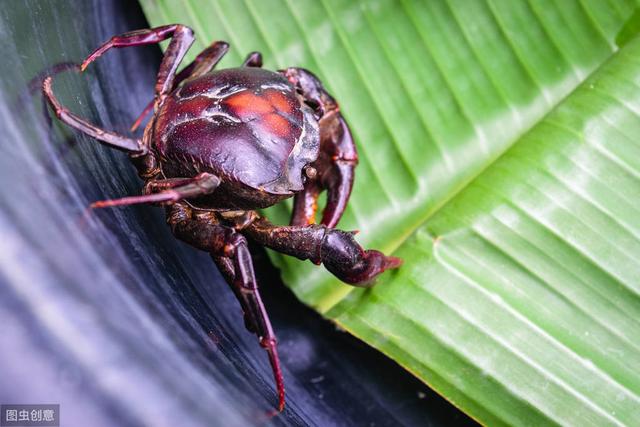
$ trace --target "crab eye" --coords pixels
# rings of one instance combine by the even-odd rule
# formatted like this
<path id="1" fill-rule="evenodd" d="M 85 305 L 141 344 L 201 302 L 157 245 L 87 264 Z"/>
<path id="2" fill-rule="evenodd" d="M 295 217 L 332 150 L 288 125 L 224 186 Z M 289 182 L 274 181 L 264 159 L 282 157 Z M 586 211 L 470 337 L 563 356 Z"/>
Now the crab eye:
<path id="1" fill-rule="evenodd" d="M 317 175 L 317 170 L 312 166 L 309 165 L 305 166 L 303 170 L 304 176 L 305 177 L 310 179 L 314 179 Z"/>

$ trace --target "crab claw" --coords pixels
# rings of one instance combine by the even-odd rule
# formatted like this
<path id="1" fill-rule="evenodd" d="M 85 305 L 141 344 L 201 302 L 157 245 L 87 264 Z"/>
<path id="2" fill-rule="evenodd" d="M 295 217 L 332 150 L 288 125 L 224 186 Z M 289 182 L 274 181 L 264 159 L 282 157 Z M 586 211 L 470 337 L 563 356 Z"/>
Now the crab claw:
<path id="1" fill-rule="evenodd" d="M 315 215 L 317 208 L 317 199 L 322 189 L 315 180 L 306 184 L 303 190 L 295 195 L 294 198 L 293 210 L 290 225 L 295 226 L 306 226 L 315 223 Z"/>
<path id="2" fill-rule="evenodd" d="M 363 256 L 361 263 L 347 276 L 343 279 L 345 282 L 357 287 L 367 288 L 373 286 L 378 275 L 389 269 L 395 269 L 401 266 L 404 260 L 391 256 L 387 256 L 376 250 L 366 250 Z"/>
<path id="3" fill-rule="evenodd" d="M 323 212 L 322 224 L 332 228 L 336 226 L 343 214 L 350 196 L 353 184 L 355 173 L 355 168 L 358 162 L 358 157 L 354 142 L 348 125 L 340 113 L 336 111 L 334 121 L 337 125 L 332 126 L 334 130 L 329 130 L 330 140 L 332 141 L 330 165 L 322 175 L 322 186 L 327 189 L 327 203 Z"/>
<path id="4" fill-rule="evenodd" d="M 327 202 L 323 212 L 321 224 L 334 229 L 344 213 L 351 194 L 358 158 L 357 153 L 349 127 L 340 113 L 336 110 L 329 114 L 320 121 L 321 133 L 321 154 L 317 161 L 312 164 L 313 174 L 309 178 L 303 191 L 297 193 L 294 199 L 294 207 L 290 225 L 299 226 L 314 224 L 318 197 L 321 191 L 327 189 Z"/>
<path id="5" fill-rule="evenodd" d="M 356 242 L 352 233 L 328 229 L 322 243 L 322 262 L 329 271 L 346 283 L 359 287 L 371 287 L 375 278 L 386 270 L 398 268 L 404 262 L 399 258 L 385 255 L 377 250 L 365 250 Z"/>
<path id="6" fill-rule="evenodd" d="M 323 212 L 321 224 L 325 225 L 330 228 L 334 228 L 338 223 L 344 212 L 352 190 L 356 162 L 352 160 L 347 160 L 337 159 L 336 162 L 324 177 L 323 185 L 327 190 L 327 202 Z"/>

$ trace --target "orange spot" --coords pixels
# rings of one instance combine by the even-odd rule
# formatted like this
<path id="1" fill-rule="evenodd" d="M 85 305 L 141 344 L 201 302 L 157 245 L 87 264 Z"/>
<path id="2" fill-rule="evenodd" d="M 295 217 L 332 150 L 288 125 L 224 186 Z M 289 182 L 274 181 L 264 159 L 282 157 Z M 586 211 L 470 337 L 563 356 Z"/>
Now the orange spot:
<path id="1" fill-rule="evenodd" d="M 282 117 L 274 113 L 266 115 L 262 118 L 264 124 L 265 130 L 281 137 L 285 137 L 289 134 L 290 130 L 290 125 L 289 121 Z"/>
<path id="2" fill-rule="evenodd" d="M 231 107 L 237 115 L 242 118 L 247 117 L 254 117 L 257 115 L 266 114 L 273 111 L 273 107 L 269 101 L 249 91 L 244 91 L 237 94 L 230 96 L 225 99 L 225 103 Z"/>
<path id="3" fill-rule="evenodd" d="M 280 92 L 272 89 L 269 89 L 264 92 L 266 97 L 276 110 L 285 114 L 292 114 L 292 107 L 287 98 L 287 97 Z"/>

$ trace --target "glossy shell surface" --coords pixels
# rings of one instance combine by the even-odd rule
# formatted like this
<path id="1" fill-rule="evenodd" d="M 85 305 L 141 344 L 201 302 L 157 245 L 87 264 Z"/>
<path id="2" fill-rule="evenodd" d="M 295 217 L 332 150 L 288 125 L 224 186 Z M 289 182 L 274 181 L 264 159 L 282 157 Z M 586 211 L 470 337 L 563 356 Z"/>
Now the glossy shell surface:
<path id="1" fill-rule="evenodd" d="M 294 88 L 282 74 L 258 68 L 245 67 L 215 71 L 186 82 L 169 96 L 157 113 L 153 129 L 153 144 L 163 160 L 163 171 L 167 177 L 186 177 L 201 172 L 212 172 L 221 178 L 223 190 L 239 192 L 238 197 L 251 199 L 258 198 L 260 194 L 250 195 L 252 188 L 263 195 L 277 195 L 288 196 L 303 189 L 303 167 L 317 159 L 319 150 L 319 138 L 318 125 L 311 110 L 301 101 Z M 235 205 L 243 207 L 252 203 L 248 200 Z"/>

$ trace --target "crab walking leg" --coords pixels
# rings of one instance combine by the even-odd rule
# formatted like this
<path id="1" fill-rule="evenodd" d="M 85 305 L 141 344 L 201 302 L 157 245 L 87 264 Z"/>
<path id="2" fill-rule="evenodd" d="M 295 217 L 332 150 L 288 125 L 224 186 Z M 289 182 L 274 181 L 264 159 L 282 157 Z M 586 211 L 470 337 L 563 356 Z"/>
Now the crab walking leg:
<path id="1" fill-rule="evenodd" d="M 108 41 L 99 47 L 85 59 L 81 66 L 82 72 L 91 63 L 111 48 L 120 48 L 160 43 L 169 38 L 172 38 L 166 50 L 158 72 L 155 88 L 156 97 L 155 100 L 155 105 L 159 105 L 171 91 L 178 66 L 184 57 L 194 40 L 193 30 L 186 26 L 178 24 L 174 24 L 148 29 L 143 29 L 129 32 L 113 37 Z"/>
<path id="2" fill-rule="evenodd" d="M 251 52 L 246 58 L 242 65 L 244 67 L 255 67 L 259 68 L 262 67 L 263 62 L 262 58 L 262 54 L 259 52 Z"/>
<path id="3" fill-rule="evenodd" d="M 173 85 L 172 90 L 178 86 L 183 80 L 190 78 L 195 78 L 210 72 L 219 62 L 228 51 L 229 49 L 229 43 L 222 41 L 216 41 L 199 53 L 196 58 L 177 75 Z"/>
<path id="4" fill-rule="evenodd" d="M 267 313 L 261 298 L 255 277 L 250 253 L 244 236 L 236 233 L 230 240 L 225 249 L 227 257 L 212 256 L 215 262 L 223 272 L 231 266 L 233 267 L 233 280 L 230 281 L 226 273 L 228 283 L 232 285 L 235 294 L 243 309 L 245 325 L 249 331 L 255 333 L 259 338 L 260 346 L 267 351 L 278 394 L 278 410 L 283 411 L 285 404 L 285 398 L 284 381 L 277 350 L 277 341 Z"/>
<path id="5" fill-rule="evenodd" d="M 246 297 L 242 292 L 242 288 L 240 287 L 233 286 L 236 269 L 232 259 L 223 255 L 216 255 L 212 253 L 211 256 L 223 276 L 232 289 L 241 306 L 243 312 L 245 327 L 249 332 L 257 334 L 259 337 L 268 333 L 269 328 L 261 327 L 265 323 L 259 319 L 259 312 L 256 312 L 253 308 L 257 307 L 256 303 L 249 304 Z"/>
<path id="6" fill-rule="evenodd" d="M 54 111 L 56 115 L 62 122 L 75 129 L 111 147 L 125 151 L 132 154 L 142 154 L 146 153 L 146 149 L 142 144 L 141 140 L 123 136 L 119 134 L 102 129 L 82 118 L 81 118 L 62 106 L 55 96 L 52 89 L 52 77 L 50 76 L 43 81 L 43 91 L 46 99 Z"/>
<path id="7" fill-rule="evenodd" d="M 194 198 L 212 193 L 220 185 L 220 179 L 214 175 L 207 173 L 203 173 L 193 178 L 151 181 L 145 186 L 149 190 L 166 188 L 158 193 L 133 196 L 110 200 L 98 201 L 91 204 L 89 208 L 101 208 L 148 203 L 156 203 L 169 204 L 177 202 L 184 199 Z"/>
<path id="8" fill-rule="evenodd" d="M 401 259 L 394 257 L 386 256 L 377 250 L 364 250 L 355 240 L 352 233 L 334 229 L 321 225 L 311 225 L 302 227 L 290 226 L 276 226 L 264 218 L 257 217 L 242 229 L 242 233 L 253 239 L 257 242 L 274 250 L 303 259 L 308 259 L 317 264 L 323 263 L 328 270 L 341 280 L 352 285 L 362 287 L 370 287 L 375 277 L 386 270 L 399 267 L 402 263 Z"/>
<path id="9" fill-rule="evenodd" d="M 229 44 L 223 41 L 216 41 L 204 50 L 188 65 L 177 74 L 170 92 L 174 90 L 178 85 L 186 79 L 200 76 L 212 70 L 229 50 Z M 151 100 L 131 127 L 132 133 L 136 130 L 147 115 L 153 110 L 154 100 Z"/>
<path id="10" fill-rule="evenodd" d="M 247 329 L 257 335 L 260 341 L 260 345 L 267 351 L 277 389 L 278 399 L 278 410 L 283 411 L 285 404 L 284 382 L 277 350 L 277 341 L 267 313 L 261 298 L 255 277 L 253 266 L 246 239 L 232 228 L 220 225 L 217 221 L 214 213 L 206 212 L 194 215 L 190 208 L 182 204 L 177 204 L 168 209 L 168 222 L 176 237 L 195 247 L 209 252 L 234 292 L 242 308 Z"/>
<path id="11" fill-rule="evenodd" d="M 315 180 L 328 191 L 327 203 L 323 213 L 321 223 L 331 228 L 336 226 L 343 214 L 350 196 L 353 184 L 355 168 L 358 162 L 357 151 L 348 125 L 339 110 L 339 105 L 325 89 L 315 75 L 309 71 L 301 68 L 289 68 L 280 71 L 302 94 L 308 104 L 314 108 L 319 121 L 321 144 L 319 157 L 312 165 L 318 171 Z M 294 208 L 291 225 L 313 224 L 315 220 L 311 213 L 309 206 L 315 205 L 319 193 L 313 188 L 306 189 L 295 196 Z M 309 179 L 308 186 L 312 185 L 313 180 Z"/>
<path id="12" fill-rule="evenodd" d="M 210 254 L 216 264 L 220 272 L 230 286 L 241 306 L 244 318 L 244 323 L 246 328 L 249 332 L 257 334 L 258 328 L 258 322 L 256 322 L 255 316 L 251 316 L 249 309 L 239 288 L 232 286 L 235 276 L 235 268 L 232 260 L 224 255 L 218 255 Z"/>

